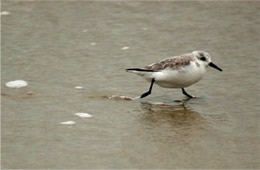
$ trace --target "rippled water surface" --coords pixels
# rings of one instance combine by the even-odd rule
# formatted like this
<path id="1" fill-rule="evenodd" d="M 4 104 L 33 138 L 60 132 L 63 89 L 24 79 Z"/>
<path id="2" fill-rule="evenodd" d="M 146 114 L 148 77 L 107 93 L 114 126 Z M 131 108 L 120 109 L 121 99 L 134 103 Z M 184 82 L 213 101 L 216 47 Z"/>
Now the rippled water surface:
<path id="1" fill-rule="evenodd" d="M 45 169 L 72 168 L 76 169 L 83 168 L 211 168 L 260 168 L 259 131 L 259 101 L 260 97 L 259 72 L 259 54 L 260 6 L 258 2 L 133 2 L 115 1 L 111 2 L 57 1 L 6 1 L 2 1 L 2 10 L 10 13 L 1 16 L 2 24 L 1 52 L 2 56 L 2 150 L 1 159 L 3 168 L 40 168 Z M 213 61 L 225 71 L 221 72 L 210 69 L 202 81 L 188 88 L 188 92 L 199 97 L 186 101 L 180 89 L 163 89 L 155 85 L 152 95 L 141 100 L 124 100 L 119 97 L 110 97 L 118 95 L 133 97 L 141 94 L 149 88 L 149 84 L 140 77 L 124 72 L 127 67 L 140 67 L 170 56 L 186 53 L 194 50 L 206 50 L 213 56 Z M 21 79 L 30 83 L 27 87 L 16 89 L 5 87 L 6 82 Z M 82 118 L 74 115 L 81 112 L 90 114 L 94 117 Z M 75 121 L 74 125 L 59 124 L 66 121 Z M 84 89 L 74 89 L 79 85 Z"/>

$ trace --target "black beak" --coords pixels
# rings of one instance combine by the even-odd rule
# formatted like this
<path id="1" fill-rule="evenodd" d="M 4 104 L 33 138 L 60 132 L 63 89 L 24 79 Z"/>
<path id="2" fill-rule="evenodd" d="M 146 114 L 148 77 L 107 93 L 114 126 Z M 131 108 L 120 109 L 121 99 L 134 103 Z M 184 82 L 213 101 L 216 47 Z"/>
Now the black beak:
<path id="1" fill-rule="evenodd" d="M 221 71 L 223 70 L 214 64 L 215 63 L 210 62 L 208 65 L 220 71 Z"/>

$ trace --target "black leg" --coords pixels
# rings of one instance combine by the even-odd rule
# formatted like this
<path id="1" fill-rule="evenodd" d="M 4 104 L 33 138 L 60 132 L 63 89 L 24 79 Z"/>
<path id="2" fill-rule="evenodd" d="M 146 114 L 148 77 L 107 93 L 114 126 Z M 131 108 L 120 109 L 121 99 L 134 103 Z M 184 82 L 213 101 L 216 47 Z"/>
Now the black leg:
<path id="1" fill-rule="evenodd" d="M 151 82 L 151 83 L 150 87 L 148 91 L 142 94 L 140 98 L 143 98 L 151 94 L 153 85 L 155 81 L 154 77 Z"/>
<path id="2" fill-rule="evenodd" d="M 185 91 L 183 87 L 182 89 L 182 93 L 188 97 L 191 98 L 193 98 L 193 96 L 192 96 Z"/>

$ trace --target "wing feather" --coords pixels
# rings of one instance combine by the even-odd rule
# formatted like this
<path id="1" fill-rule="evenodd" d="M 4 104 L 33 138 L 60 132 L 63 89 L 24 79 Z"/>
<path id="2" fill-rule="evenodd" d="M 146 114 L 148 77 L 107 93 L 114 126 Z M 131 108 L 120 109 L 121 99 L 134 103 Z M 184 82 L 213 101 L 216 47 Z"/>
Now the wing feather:
<path id="1" fill-rule="evenodd" d="M 185 66 L 188 66 L 193 59 L 190 55 L 175 56 L 170 58 L 168 58 L 164 59 L 156 63 L 154 63 L 150 65 L 144 67 L 144 69 L 156 71 L 158 71 L 166 69 L 179 69 Z"/>

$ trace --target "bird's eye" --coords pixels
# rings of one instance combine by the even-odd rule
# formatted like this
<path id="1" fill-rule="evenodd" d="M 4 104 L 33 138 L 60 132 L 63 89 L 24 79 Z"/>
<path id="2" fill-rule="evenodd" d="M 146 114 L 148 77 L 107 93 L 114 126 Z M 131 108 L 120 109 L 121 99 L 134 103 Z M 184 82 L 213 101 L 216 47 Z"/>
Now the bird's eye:
<path id="1" fill-rule="evenodd" d="M 203 61 L 206 61 L 206 57 L 204 56 L 203 55 L 200 59 Z"/>

